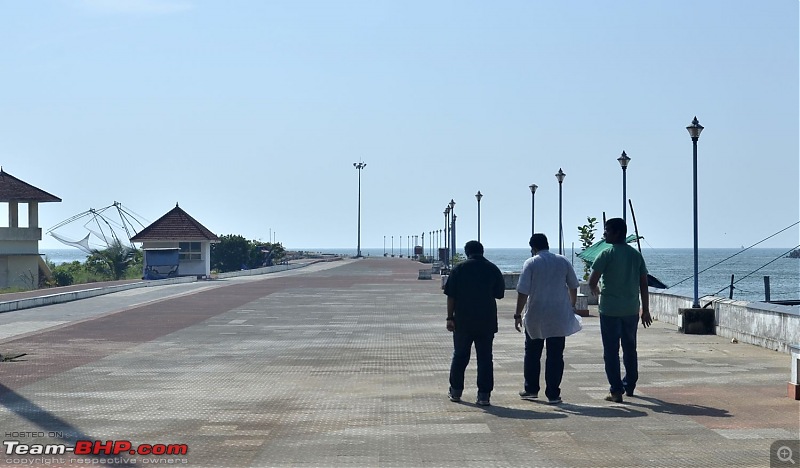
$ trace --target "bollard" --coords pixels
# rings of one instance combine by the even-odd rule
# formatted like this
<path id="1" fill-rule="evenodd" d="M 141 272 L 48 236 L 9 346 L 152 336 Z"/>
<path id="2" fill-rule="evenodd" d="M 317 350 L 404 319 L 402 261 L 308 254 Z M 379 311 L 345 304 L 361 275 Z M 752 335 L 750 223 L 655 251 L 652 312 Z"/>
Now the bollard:
<path id="1" fill-rule="evenodd" d="M 715 334 L 715 310 L 702 308 L 679 308 L 678 313 L 680 317 L 680 324 L 678 331 L 685 334 Z"/>

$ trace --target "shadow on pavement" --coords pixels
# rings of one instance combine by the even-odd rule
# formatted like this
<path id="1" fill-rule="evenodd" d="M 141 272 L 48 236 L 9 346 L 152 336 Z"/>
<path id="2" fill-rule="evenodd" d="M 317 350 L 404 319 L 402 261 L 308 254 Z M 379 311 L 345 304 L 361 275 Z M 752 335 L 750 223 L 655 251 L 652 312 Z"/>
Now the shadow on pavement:
<path id="1" fill-rule="evenodd" d="M 537 412 L 532 409 L 528 410 L 493 405 L 486 407 L 478 407 L 488 413 L 501 418 L 518 419 L 523 420 L 563 419 L 567 416 L 550 412 Z"/>
<path id="2" fill-rule="evenodd" d="M 77 441 L 94 441 L 91 437 L 74 426 L 53 414 L 4 385 L 0 383 L 0 406 L 7 408 L 9 411 L 33 424 L 43 432 L 60 434 L 59 438 L 66 444 L 74 447 Z M 105 461 L 114 461 L 114 455 L 98 454 L 91 457 Z M 126 463 L 113 463 L 117 466 L 134 466 Z M 9 433 L 12 428 L 3 428 Z M 40 459 L 41 455 L 32 455 Z M 19 431 L 23 432 L 34 432 L 32 431 Z"/>
<path id="3" fill-rule="evenodd" d="M 697 416 L 716 417 L 723 418 L 732 417 L 728 410 L 699 405 L 689 405 L 677 403 L 666 402 L 657 398 L 638 396 L 630 398 L 626 398 L 625 403 L 630 406 L 635 406 L 648 409 L 658 413 L 691 416 Z M 636 404 L 633 399 L 638 399 L 647 402 L 648 404 Z"/>
<path id="4" fill-rule="evenodd" d="M 632 409 L 625 406 L 584 406 L 567 403 L 563 403 L 557 407 L 559 411 L 568 414 L 592 417 L 607 418 L 630 418 L 643 417 L 647 416 L 647 412 Z"/>

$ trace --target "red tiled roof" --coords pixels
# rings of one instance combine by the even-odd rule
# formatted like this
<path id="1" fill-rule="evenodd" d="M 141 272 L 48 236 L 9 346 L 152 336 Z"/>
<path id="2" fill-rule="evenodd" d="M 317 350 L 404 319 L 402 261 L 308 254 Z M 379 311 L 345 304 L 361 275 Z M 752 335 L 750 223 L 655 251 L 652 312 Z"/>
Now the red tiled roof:
<path id="1" fill-rule="evenodd" d="M 9 202 L 13 201 L 18 202 L 61 202 L 61 199 L 14 177 L 4 171 L 0 167 L 0 202 Z"/>
<path id="2" fill-rule="evenodd" d="M 176 207 L 148 226 L 130 239 L 134 242 L 172 240 L 188 241 L 197 240 L 220 240 L 217 236 L 189 215 L 176 204 Z"/>

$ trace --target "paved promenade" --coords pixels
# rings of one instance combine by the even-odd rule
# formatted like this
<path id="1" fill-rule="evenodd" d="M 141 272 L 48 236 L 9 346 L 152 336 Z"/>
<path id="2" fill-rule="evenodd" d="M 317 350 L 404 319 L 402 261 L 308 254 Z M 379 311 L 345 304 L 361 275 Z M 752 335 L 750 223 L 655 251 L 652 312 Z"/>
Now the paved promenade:
<path id="1" fill-rule="evenodd" d="M 265 275 L 136 289 L 74 302 L 0 314 L 0 355 L 28 354 L 14 362 L 0 362 L 0 422 L 4 443 L 0 466 L 50 466 L 177 464 L 184 466 L 479 467 L 740 467 L 800 466 L 800 403 L 786 398 L 790 356 L 716 337 L 678 334 L 674 326 L 657 322 L 639 334 L 640 381 L 635 396 L 618 405 L 602 400 L 607 393 L 597 315 L 584 319 L 584 330 L 567 340 L 561 406 L 521 400 L 523 337 L 513 329 L 514 290 L 500 303 L 501 322 L 494 348 L 496 386 L 490 407 L 474 406 L 475 363 L 469 363 L 464 403 L 450 403 L 446 396 L 452 340 L 445 328 L 445 299 L 437 281 L 416 280 L 420 264 L 407 259 L 372 258 L 311 265 L 302 269 Z M 130 441 L 133 448 L 116 455 L 35 454 L 33 444 L 74 446 L 80 441 Z M 186 444 L 186 455 L 130 454 L 139 445 Z M 776 457 L 774 442 L 793 450 Z"/>

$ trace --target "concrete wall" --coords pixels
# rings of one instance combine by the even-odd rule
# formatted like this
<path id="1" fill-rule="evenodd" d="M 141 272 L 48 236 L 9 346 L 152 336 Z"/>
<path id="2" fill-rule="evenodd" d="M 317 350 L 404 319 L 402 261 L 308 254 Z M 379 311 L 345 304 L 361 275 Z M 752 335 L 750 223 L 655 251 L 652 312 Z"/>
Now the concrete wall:
<path id="1" fill-rule="evenodd" d="M 38 255 L 32 254 L 30 255 L 0 255 L 0 288 L 17 287 L 27 289 L 35 289 L 38 285 L 39 278 Z"/>
<path id="2" fill-rule="evenodd" d="M 136 288 L 165 285 L 166 284 L 187 283 L 197 281 L 195 277 L 183 277 L 179 278 L 172 278 L 160 280 L 146 281 L 109 286 L 104 286 L 77 291 L 66 292 L 25 299 L 4 302 L 0 302 L 0 313 L 48 305 L 73 301 Z"/>
<path id="3" fill-rule="evenodd" d="M 800 342 L 800 306 L 788 306 L 755 302 L 739 301 L 710 296 L 700 298 L 700 304 L 714 310 L 716 334 L 727 338 L 736 338 L 739 342 L 753 344 L 789 354 L 791 344 Z M 693 299 L 650 289 L 650 309 L 654 319 L 679 326 L 681 325 L 678 309 L 691 307 Z"/>
<path id="4" fill-rule="evenodd" d="M 520 273 L 510 272 L 503 272 L 503 276 L 505 281 L 505 290 L 516 290 L 519 281 Z"/>
<path id="5" fill-rule="evenodd" d="M 217 274 L 212 276 L 219 279 L 241 276 L 245 276 L 265 274 L 275 272 L 283 271 L 300 268 L 318 262 L 310 262 L 307 263 L 275 265 L 270 267 L 266 267 L 222 273 Z"/>

